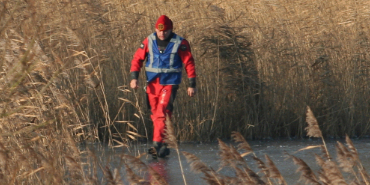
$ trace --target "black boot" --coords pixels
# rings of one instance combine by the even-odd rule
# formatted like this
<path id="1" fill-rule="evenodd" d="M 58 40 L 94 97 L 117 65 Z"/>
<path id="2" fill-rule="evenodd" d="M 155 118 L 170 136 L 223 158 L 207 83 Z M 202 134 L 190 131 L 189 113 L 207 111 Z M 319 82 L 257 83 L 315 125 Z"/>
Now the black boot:
<path id="1" fill-rule="evenodd" d="M 156 159 L 158 157 L 163 158 L 168 155 L 170 154 L 170 150 L 167 148 L 167 144 L 165 143 L 156 142 L 154 140 L 153 144 L 153 147 L 150 148 L 148 153 L 151 154 L 153 159 Z"/>
<path id="2" fill-rule="evenodd" d="M 150 149 L 149 147 L 148 154 L 152 155 L 153 160 L 154 159 L 157 159 L 157 152 L 155 148 L 153 147 L 151 147 Z"/>
<path id="3" fill-rule="evenodd" d="M 159 152 L 161 147 L 162 147 L 162 143 L 157 142 L 153 141 L 153 147 L 150 148 L 148 152 L 150 154 L 151 154 L 153 159 L 157 159 L 158 155 Z"/>
<path id="4" fill-rule="evenodd" d="M 165 143 L 163 143 L 158 152 L 158 157 L 163 158 L 170 154 L 170 151 L 168 147 L 167 149 L 167 144 Z"/>

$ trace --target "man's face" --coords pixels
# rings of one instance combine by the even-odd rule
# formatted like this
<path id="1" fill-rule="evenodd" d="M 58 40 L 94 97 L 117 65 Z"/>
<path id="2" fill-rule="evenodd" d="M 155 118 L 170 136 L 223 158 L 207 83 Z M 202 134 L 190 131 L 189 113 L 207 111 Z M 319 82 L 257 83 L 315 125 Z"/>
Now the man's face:
<path id="1" fill-rule="evenodd" d="M 161 31 L 157 29 L 155 29 L 158 37 L 160 40 L 164 40 L 168 38 L 172 31 L 173 30 L 169 30 Z"/>

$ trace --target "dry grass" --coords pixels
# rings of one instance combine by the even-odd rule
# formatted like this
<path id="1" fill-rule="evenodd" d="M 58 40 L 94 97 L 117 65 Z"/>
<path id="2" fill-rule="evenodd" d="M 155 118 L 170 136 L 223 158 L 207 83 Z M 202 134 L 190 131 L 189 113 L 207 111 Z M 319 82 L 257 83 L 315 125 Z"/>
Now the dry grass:
<path id="1" fill-rule="evenodd" d="M 38 1 L 4 1 L 1 13 L 3 22 L 1 29 L 2 39 L 1 44 L 4 69 L 13 75 L 6 78 L 15 87 L 26 75 L 17 73 L 22 69 L 22 65 L 12 65 L 18 62 L 35 67 L 27 70 L 34 79 L 34 83 L 46 83 L 48 88 L 52 83 L 63 88 L 64 95 L 71 101 L 76 114 L 83 125 L 94 123 L 94 127 L 86 128 L 85 136 L 95 140 L 96 135 L 107 140 L 112 145 L 139 137 L 132 132 L 151 138 L 149 114 L 145 107 L 144 92 L 141 88 L 136 92 L 127 89 L 129 68 L 132 55 L 143 39 L 153 31 L 153 25 L 159 14 L 166 14 L 174 20 L 176 33 L 185 37 L 190 41 L 196 61 L 198 76 L 198 96 L 193 99 L 186 97 L 185 84 L 181 86 L 176 102 L 174 116 L 179 124 L 173 126 L 179 140 L 214 140 L 218 137 L 227 138 L 233 130 L 237 130 L 249 138 L 288 137 L 304 137 L 305 117 L 307 102 L 323 124 L 322 136 L 363 136 L 369 134 L 368 83 L 369 76 L 367 64 L 369 43 L 369 15 L 368 2 L 364 0 L 355 3 L 342 0 L 320 1 L 301 1 L 297 3 L 282 0 L 266 1 L 190 1 L 182 2 L 170 0 L 157 2 L 137 1 L 99 1 L 91 2 L 86 1 L 62 1 L 58 2 Z M 24 52 L 33 47 L 34 51 L 25 57 Z M 26 86 L 18 86 L 17 90 L 24 91 Z M 143 78 L 141 78 L 141 86 L 145 86 Z"/>
<path id="2" fill-rule="evenodd" d="M 138 1 L 60 1 L 56 2 L 42 1 L 3 1 L 0 12 L 2 22 L 0 26 L 2 66 L 7 73 L 6 83 L 13 85 L 14 90 L 23 91 L 27 89 L 21 81 L 28 75 L 18 73 L 26 66 L 33 67 L 27 69 L 36 84 L 56 85 L 68 99 L 83 126 L 91 123 L 92 127 L 86 127 L 84 136 L 92 139 L 103 138 L 112 145 L 139 137 L 135 133 L 151 138 L 149 114 L 145 107 L 144 92 L 140 88 L 136 93 L 128 89 L 130 61 L 134 52 L 142 40 L 153 31 L 153 25 L 160 14 L 166 14 L 174 20 L 176 33 L 185 37 L 190 41 L 196 61 L 198 76 L 198 96 L 193 99 L 188 98 L 184 92 L 186 85 L 182 85 L 177 97 L 174 116 L 179 123 L 173 127 L 179 140 L 214 140 L 218 137 L 227 138 L 234 129 L 250 138 L 287 137 L 304 137 L 305 115 L 307 101 L 318 116 L 319 121 L 323 123 L 322 136 L 345 136 L 347 130 L 350 137 L 369 135 L 368 82 L 369 75 L 368 64 L 369 33 L 367 25 L 369 24 L 368 2 L 364 0 L 353 2 L 343 0 L 319 1 L 301 1 L 297 3 L 282 0 L 266 1 L 191 1 L 181 2 L 172 0 L 156 2 Z M 141 77 L 141 87 L 146 85 Z"/>
<path id="3" fill-rule="evenodd" d="M 275 179 L 285 182 L 269 158 L 264 162 L 254 156 L 264 175 L 259 177 L 249 169 L 243 158 L 254 152 L 242 136 L 249 138 L 288 137 L 304 137 L 305 120 L 309 119 L 308 136 L 320 137 L 323 141 L 323 156 L 315 156 L 322 169 L 315 178 L 303 163 L 293 157 L 304 177 L 324 183 L 345 183 L 340 170 L 350 171 L 356 184 L 369 184 L 370 178 L 359 160 L 357 151 L 348 137 L 369 135 L 369 53 L 369 2 L 364 0 L 352 1 L 339 0 L 290 2 L 285 0 L 219 1 L 160 1 L 100 0 L 92 1 L 2 0 L 0 4 L 0 136 L 0 184 L 120 184 L 122 179 L 117 170 L 102 165 L 92 152 L 85 156 L 78 146 L 78 141 L 103 141 L 114 147 L 125 147 L 129 141 L 144 137 L 151 139 L 149 115 L 145 108 L 144 90 L 133 91 L 128 89 L 130 61 L 134 52 L 144 38 L 152 32 L 154 23 L 159 15 L 166 14 L 174 20 L 175 32 L 189 40 L 196 60 L 198 79 L 198 96 L 193 99 L 187 98 L 183 84 L 179 91 L 173 116 L 177 121 L 172 130 L 174 140 L 211 140 L 229 137 L 231 131 L 239 131 L 231 135 L 239 145 L 235 148 L 220 141 L 221 156 L 225 159 L 221 165 L 234 168 L 237 177 L 225 177 L 212 170 L 205 173 L 205 181 L 220 184 L 253 182 L 259 184 L 273 184 Z M 339 143 L 337 149 L 338 163 L 332 160 L 324 141 L 325 136 L 337 137 L 346 135 L 347 147 Z M 307 102 L 318 119 L 312 115 L 305 117 Z M 99 167 L 104 173 L 104 179 L 97 179 L 96 172 Z M 142 180 L 133 176 L 132 182 L 149 183 Z M 146 85 L 141 79 L 141 86 Z"/>

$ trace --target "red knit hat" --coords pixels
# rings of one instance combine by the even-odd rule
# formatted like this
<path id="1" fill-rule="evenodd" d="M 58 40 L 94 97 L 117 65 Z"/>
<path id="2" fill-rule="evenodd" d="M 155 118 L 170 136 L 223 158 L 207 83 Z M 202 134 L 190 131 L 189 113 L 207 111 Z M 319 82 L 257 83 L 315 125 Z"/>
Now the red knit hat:
<path id="1" fill-rule="evenodd" d="M 155 25 L 155 29 L 156 28 L 161 31 L 169 30 L 173 28 L 173 24 L 171 20 L 172 19 L 170 19 L 165 15 L 161 15 L 158 19 Z"/>

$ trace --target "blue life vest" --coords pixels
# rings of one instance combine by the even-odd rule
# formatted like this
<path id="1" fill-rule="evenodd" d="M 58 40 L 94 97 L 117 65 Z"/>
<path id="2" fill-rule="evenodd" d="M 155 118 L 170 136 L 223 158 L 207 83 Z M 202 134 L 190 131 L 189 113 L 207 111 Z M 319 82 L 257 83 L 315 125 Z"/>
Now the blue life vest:
<path id="1" fill-rule="evenodd" d="M 177 53 L 183 38 L 175 34 L 174 34 L 163 53 L 160 53 L 156 40 L 156 32 L 148 36 L 148 48 L 149 52 L 147 56 L 147 61 L 145 67 L 147 79 L 147 83 L 153 80 L 157 77 L 159 77 L 161 85 L 177 85 L 181 83 L 182 62 L 180 57 Z"/>

